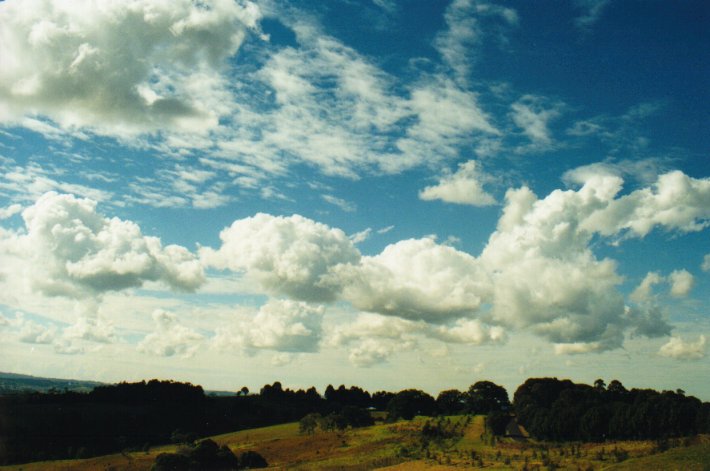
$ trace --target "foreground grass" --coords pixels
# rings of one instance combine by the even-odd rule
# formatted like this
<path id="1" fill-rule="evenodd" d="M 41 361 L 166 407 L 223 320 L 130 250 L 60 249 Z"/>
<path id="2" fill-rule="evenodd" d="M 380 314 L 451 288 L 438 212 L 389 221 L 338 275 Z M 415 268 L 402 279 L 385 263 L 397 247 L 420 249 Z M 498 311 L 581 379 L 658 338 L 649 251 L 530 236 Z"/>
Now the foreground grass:
<path id="1" fill-rule="evenodd" d="M 484 432 L 483 417 L 461 417 L 442 418 L 441 424 L 455 432 L 451 437 L 439 440 L 423 440 L 420 432 L 425 423 L 432 419 L 423 418 L 340 432 L 318 432 L 312 435 L 299 435 L 297 423 L 248 430 L 211 437 L 220 445 L 226 445 L 237 454 L 249 450 L 257 451 L 266 458 L 272 469 L 317 470 L 360 470 L 381 469 L 390 471 L 405 470 L 444 470 L 468 468 L 482 468 L 490 470 L 553 469 L 580 470 L 710 470 L 710 436 L 703 436 L 672 444 L 678 446 L 661 453 L 656 451 L 656 444 L 650 441 L 567 444 L 552 444 L 529 440 L 493 439 Z M 153 448 L 146 452 L 131 452 L 79 460 L 40 462 L 0 468 L 4 470 L 102 470 L 111 471 L 134 470 L 149 470 L 157 455 L 164 452 L 175 452 L 179 447 L 171 445 Z"/>

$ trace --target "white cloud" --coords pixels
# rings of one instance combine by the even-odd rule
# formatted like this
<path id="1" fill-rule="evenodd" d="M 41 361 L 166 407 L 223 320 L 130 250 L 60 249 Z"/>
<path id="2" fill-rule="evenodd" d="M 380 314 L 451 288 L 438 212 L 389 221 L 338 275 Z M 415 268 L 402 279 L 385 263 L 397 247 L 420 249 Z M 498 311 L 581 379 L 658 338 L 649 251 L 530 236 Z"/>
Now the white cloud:
<path id="1" fill-rule="evenodd" d="M 608 226 L 622 232 L 629 222 L 622 217 L 648 213 L 646 206 L 658 207 L 657 198 L 638 198 L 651 190 L 642 188 L 617 198 L 624 181 L 614 174 L 587 172 L 579 190 L 556 190 L 540 200 L 527 187 L 508 191 L 502 216 L 479 259 L 431 238 L 403 240 L 387 246 L 379 255 L 361 256 L 343 232 L 298 216 L 278 217 L 262 214 L 236 222 L 222 233 L 223 246 L 217 250 L 203 249 L 201 255 L 206 264 L 248 273 L 269 292 L 287 295 L 296 299 L 328 302 L 346 300 L 359 310 L 416 322 L 398 325 L 409 334 L 448 341 L 476 344 L 505 341 L 504 328 L 525 329 L 558 345 L 557 352 L 566 353 L 610 350 L 622 346 L 627 333 L 651 337 L 670 334 L 670 326 L 655 306 L 628 307 L 618 287 L 622 281 L 614 259 L 598 259 L 589 247 L 595 235 L 615 236 Z M 656 216 L 657 224 L 690 231 L 705 224 L 700 204 L 675 192 L 671 199 L 699 207 L 682 213 L 684 217 L 667 220 Z M 652 300 L 652 286 L 667 279 L 652 272 L 630 296 L 635 303 L 645 304 Z M 600 224 L 597 217 L 628 197 L 637 205 L 631 213 L 613 213 Z M 679 272 L 668 279 L 676 278 L 676 293 L 688 291 L 688 276 Z M 704 185 L 706 181 L 690 179 L 686 191 Z M 668 174 L 660 176 L 655 186 L 664 188 Z M 379 359 L 388 348 L 377 348 Z M 400 339 L 405 334 L 390 326 Z M 670 212 L 674 208 L 661 197 Z"/>
<path id="2" fill-rule="evenodd" d="M 489 327 L 478 320 L 458 319 L 453 326 L 439 326 L 433 327 L 426 333 L 430 337 L 435 338 L 448 343 L 458 343 L 472 345 L 477 345 L 503 343 L 508 339 L 504 329 L 498 326 Z"/>
<path id="3" fill-rule="evenodd" d="M 635 236 L 644 237 L 657 225 L 669 230 L 688 232 L 700 231 L 708 226 L 710 218 L 710 178 L 695 179 L 679 171 L 673 171 L 659 176 L 657 180 L 652 186 L 639 189 L 613 200 L 609 200 L 583 221 L 582 228 L 607 236 L 625 232 L 627 237 Z"/>
<path id="4" fill-rule="evenodd" d="M 176 316 L 172 313 L 161 310 L 155 310 L 152 315 L 155 327 L 155 331 L 145 336 L 143 340 L 138 344 L 137 349 L 142 352 L 160 356 L 169 356 L 178 355 L 184 358 L 192 357 L 199 348 L 204 338 L 202 335 L 191 329 L 180 324 Z"/>
<path id="5" fill-rule="evenodd" d="M 694 278 L 692 274 L 686 270 L 675 270 L 667 277 L 662 277 L 658 272 L 649 272 L 636 289 L 630 294 L 630 299 L 638 303 L 648 302 L 653 299 L 653 286 L 660 283 L 666 282 L 670 284 L 670 294 L 675 297 L 682 297 L 687 296 L 694 286 Z"/>
<path id="6" fill-rule="evenodd" d="M 356 211 L 357 207 L 354 203 L 345 200 L 331 195 L 322 195 L 323 200 L 337 207 L 346 212 L 352 212 Z"/>
<path id="7" fill-rule="evenodd" d="M 472 314 L 479 308 L 490 289 L 488 277 L 480 267 L 474 257 L 450 247 L 438 244 L 430 238 L 406 240 L 387 246 L 380 255 L 362 258 L 359 265 L 342 265 L 335 268 L 335 277 L 344 288 L 342 297 L 361 310 L 396 316 L 408 319 L 437 322 Z"/>
<path id="8" fill-rule="evenodd" d="M 422 339 L 433 339 L 444 343 L 444 347 L 450 343 L 473 345 L 504 343 L 507 338 L 502 328 L 487 326 L 477 320 L 460 319 L 447 325 L 435 325 L 420 321 L 414 321 L 397 317 L 368 313 L 360 313 L 354 322 L 341 324 L 331 329 L 326 339 L 327 345 L 339 347 L 344 346 L 349 347 L 349 361 L 357 367 L 367 367 L 387 361 L 392 355 L 417 347 Z"/>
<path id="9" fill-rule="evenodd" d="M 702 270 L 708 272 L 706 271 L 710 271 L 710 254 L 706 254 L 704 257 L 701 267 Z"/>
<path id="10" fill-rule="evenodd" d="M 66 171 L 54 168 L 46 168 L 33 161 L 25 165 L 3 165 L 0 175 L 0 191 L 9 195 L 15 200 L 24 201 L 34 201 L 47 192 L 54 191 L 62 193 L 69 193 L 88 198 L 100 202 L 111 200 L 112 196 L 110 192 L 77 183 L 71 183 L 67 181 Z"/>
<path id="11" fill-rule="evenodd" d="M 322 330 L 321 326 L 324 308 L 320 306 L 314 306 L 301 302 L 286 300 L 270 300 L 267 304 L 263 305 L 252 319 L 238 322 L 229 327 L 218 329 L 214 342 L 217 349 L 224 350 L 236 349 L 249 351 L 258 350 L 272 350 L 280 352 L 318 352 Z"/>
<path id="12" fill-rule="evenodd" d="M 271 366 L 280 367 L 285 366 L 291 364 L 295 358 L 295 355 L 290 353 L 284 352 L 280 352 L 273 355 L 270 362 Z"/>
<path id="13" fill-rule="evenodd" d="M 349 351 L 348 359 L 354 366 L 365 368 L 386 362 L 391 356 L 413 348 L 418 344 L 416 337 L 422 333 L 426 328 L 425 324 L 395 317 L 368 313 L 360 313 L 354 322 L 338 325 L 329 332 L 326 341 L 327 345 L 337 347 L 347 347 Z"/>
<path id="14" fill-rule="evenodd" d="M 679 360 L 698 360 L 705 357 L 705 353 L 706 339 L 704 335 L 700 335 L 696 342 L 689 341 L 687 342 L 679 337 L 672 337 L 667 343 L 660 347 L 659 351 L 659 355 Z"/>
<path id="15" fill-rule="evenodd" d="M 95 201 L 50 192 L 44 195 L 22 213 L 26 232 L 7 234 L 0 241 L 0 251 L 16 264 L 15 276 L 24 276 L 31 284 L 34 289 L 46 295 L 80 298 L 95 296 L 108 291 L 140 286 L 147 281 L 160 281 L 173 288 L 183 290 L 194 290 L 204 281 L 201 265 L 194 255 L 182 247 L 174 245 L 163 247 L 159 239 L 142 235 L 139 227 L 135 223 L 114 218 L 109 219 L 96 212 Z"/>
<path id="16" fill-rule="evenodd" d="M 365 339 L 353 348 L 351 350 L 348 357 L 349 361 L 355 366 L 365 368 L 386 362 L 395 351 L 401 351 L 401 345 L 397 345 L 391 342 L 384 343 L 380 341 L 376 341 L 372 339 Z"/>
<path id="17" fill-rule="evenodd" d="M 0 220 L 9 218 L 16 214 L 20 213 L 22 210 L 22 206 L 18 204 L 13 204 L 9 206 L 4 208 L 0 208 Z"/>
<path id="18" fill-rule="evenodd" d="M 357 244 L 363 242 L 369 238 L 371 234 L 372 230 L 371 228 L 367 228 L 363 230 L 353 234 L 349 236 L 350 240 L 354 243 L 352 244 Z"/>
<path id="19" fill-rule="evenodd" d="M 671 285 L 670 294 L 675 297 L 684 297 L 688 295 L 694 286 L 694 278 L 692 274 L 685 270 L 675 270 L 669 276 L 669 281 Z"/>
<path id="20" fill-rule="evenodd" d="M 491 312 L 495 321 L 517 328 L 527 328 L 559 345 L 557 352 L 598 351 L 621 347 L 626 329 L 632 328 L 640 335 L 652 336 L 669 332 L 669 325 L 656 313 L 635 311 L 629 316 L 623 298 L 617 287 L 621 281 L 614 261 L 609 259 L 598 260 L 588 247 L 593 236 L 603 228 L 594 219 L 623 199 L 649 190 L 642 189 L 617 199 L 623 181 L 619 177 L 607 175 L 588 175 L 585 184 L 577 191 L 555 191 L 539 201 L 527 188 L 508 191 L 505 210 L 480 259 L 493 275 L 494 292 Z M 631 297 L 640 302 L 651 295 L 651 286 L 662 279 L 651 274 Z M 628 223 L 617 213 L 614 223 L 618 231 Z M 685 218 L 679 228 L 694 227 L 693 218 Z"/>
<path id="21" fill-rule="evenodd" d="M 61 338 L 56 340 L 53 345 L 54 351 L 59 354 L 70 355 L 75 355 L 80 354 L 85 352 L 84 348 L 75 342 L 67 339 Z"/>
<path id="22" fill-rule="evenodd" d="M 115 333 L 113 324 L 109 321 L 105 321 L 97 316 L 92 317 L 88 316 L 80 316 L 74 324 L 64 329 L 63 334 L 64 339 L 71 341 L 81 339 L 101 343 L 111 343 L 116 341 L 117 337 Z"/>
<path id="23" fill-rule="evenodd" d="M 653 293 L 653 286 L 662 282 L 663 279 L 658 272 L 649 272 L 644 278 L 637 288 L 630 294 L 630 299 L 638 303 L 648 302 L 652 297 Z"/>
<path id="24" fill-rule="evenodd" d="M 594 25 L 601 17 L 604 11 L 609 4 L 611 0 L 575 0 L 574 4 L 577 9 L 581 11 L 581 15 L 574 20 L 576 26 L 582 29 L 587 29 Z"/>
<path id="25" fill-rule="evenodd" d="M 58 335 L 57 329 L 55 325 L 43 325 L 30 320 L 19 319 L 17 322 L 20 326 L 19 337 L 20 342 L 38 344 L 50 344 L 54 342 Z"/>
<path id="26" fill-rule="evenodd" d="M 392 340 L 399 341 L 412 341 L 415 335 L 419 333 L 425 328 L 425 324 L 409 320 L 391 316 L 387 316 L 371 313 L 360 313 L 357 317 L 354 322 L 338 325 L 329 333 L 328 340 L 329 345 L 337 346 L 346 345 L 354 341 L 365 338 L 371 338 Z"/>
<path id="27" fill-rule="evenodd" d="M 476 206 L 483 206 L 492 205 L 496 203 L 495 199 L 483 189 L 483 182 L 486 178 L 477 167 L 476 161 L 471 160 L 460 164 L 458 170 L 452 174 L 447 174 L 441 177 L 438 184 L 433 186 L 428 186 L 419 192 L 419 198 L 425 200 L 433 200 L 437 199 L 451 203 L 466 204 Z"/>
<path id="28" fill-rule="evenodd" d="M 488 30 L 480 24 L 487 20 L 502 20 L 502 25 L 509 26 L 515 26 L 518 22 L 518 16 L 515 10 L 497 5 L 471 0 L 455 0 L 447 6 L 444 16 L 447 28 L 436 36 L 434 44 L 443 59 L 445 64 L 453 70 L 458 81 L 465 83 L 470 72 L 471 65 L 484 38 Z"/>
<path id="29" fill-rule="evenodd" d="M 525 95 L 511 105 L 511 114 L 513 121 L 523 132 L 530 140 L 532 144 L 532 150 L 537 150 L 547 148 L 554 142 L 549 129 L 549 123 L 560 115 L 560 104 L 548 105 L 540 97 L 531 95 Z"/>
<path id="30" fill-rule="evenodd" d="M 0 73 L 0 95 L 4 104 L 0 108 L 0 121 L 20 121 L 24 116 L 45 115 L 67 128 L 87 127 L 99 132 L 117 135 L 147 132 L 165 128 L 191 131 L 202 131 L 216 126 L 219 117 L 229 112 L 231 100 L 227 82 L 221 73 L 225 60 L 236 53 L 248 29 L 256 26 L 260 14 L 255 4 L 218 0 L 208 4 L 182 0 L 171 2 L 144 0 L 129 2 L 46 2 L 39 0 L 10 1 L 0 3 L 0 23 L 4 24 L 0 45 L 3 67 Z"/>
<path id="31" fill-rule="evenodd" d="M 276 294 L 286 294 L 296 299 L 308 301 L 334 301 L 341 287 L 328 274 L 334 266 L 340 263 L 355 263 L 359 260 L 360 254 L 344 232 L 296 215 L 288 217 L 278 217 L 260 213 L 253 217 L 235 221 L 231 226 L 220 233 L 222 244 L 218 250 L 203 248 L 199 253 L 207 265 L 223 269 L 228 268 L 234 271 L 245 271 L 256 278 L 265 289 Z"/>
<path id="32" fill-rule="evenodd" d="M 591 235 L 577 230 L 580 220 L 596 206 L 607 192 L 606 187 L 613 182 L 597 180 L 594 185 L 586 186 L 578 192 L 555 191 L 540 201 L 527 189 L 511 190 L 506 195 L 507 203 L 496 232 L 492 235 L 481 257 L 489 272 L 494 273 L 493 317 L 499 322 L 516 327 L 526 327 L 556 343 L 571 343 L 595 341 L 602 339 L 609 348 L 618 347 L 623 340 L 622 331 L 624 307 L 623 298 L 615 287 L 622 280 L 615 272 L 616 264 L 610 260 L 596 260 L 588 247 Z"/>
<path id="33" fill-rule="evenodd" d="M 558 355 L 570 355 L 601 352 L 605 350 L 609 347 L 599 342 L 577 342 L 573 343 L 558 343 L 554 345 L 554 352 Z"/>
<path id="34" fill-rule="evenodd" d="M 128 184 L 132 192 L 125 198 L 128 202 L 139 205 L 144 205 L 161 208 L 191 207 L 199 209 L 208 209 L 220 207 L 226 205 L 232 198 L 224 193 L 229 186 L 227 182 L 219 178 L 217 172 L 196 165 L 192 166 L 181 164 L 169 169 L 157 169 L 155 177 L 137 177 L 135 181 Z"/>

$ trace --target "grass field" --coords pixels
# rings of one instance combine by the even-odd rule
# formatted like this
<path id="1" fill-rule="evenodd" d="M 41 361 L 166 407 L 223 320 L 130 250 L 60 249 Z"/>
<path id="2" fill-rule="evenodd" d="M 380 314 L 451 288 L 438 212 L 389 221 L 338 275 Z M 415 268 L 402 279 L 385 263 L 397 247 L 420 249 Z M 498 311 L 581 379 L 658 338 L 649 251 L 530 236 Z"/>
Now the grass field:
<path id="1" fill-rule="evenodd" d="M 317 432 L 312 435 L 299 434 L 297 423 L 248 430 L 211 437 L 220 445 L 227 445 L 237 454 L 251 449 L 263 455 L 273 469 L 316 470 L 360 470 L 381 469 L 390 471 L 419 470 L 445 470 L 479 468 L 494 470 L 522 469 L 615 470 L 710 470 L 710 436 L 702 436 L 689 440 L 673 442 L 667 451 L 658 452 L 656 443 L 650 441 L 567 444 L 563 445 L 507 438 L 494 440 L 484 432 L 483 416 L 469 417 L 462 416 L 443 419 L 437 424 L 453 433 L 444 439 L 423 440 L 421 430 L 426 422 L 437 423 L 436 419 L 421 418 L 389 424 L 380 423 L 370 427 L 339 432 Z M 132 452 L 85 459 L 33 463 L 0 468 L 8 470 L 148 470 L 159 453 L 177 451 L 176 445 L 151 448 L 148 452 Z"/>

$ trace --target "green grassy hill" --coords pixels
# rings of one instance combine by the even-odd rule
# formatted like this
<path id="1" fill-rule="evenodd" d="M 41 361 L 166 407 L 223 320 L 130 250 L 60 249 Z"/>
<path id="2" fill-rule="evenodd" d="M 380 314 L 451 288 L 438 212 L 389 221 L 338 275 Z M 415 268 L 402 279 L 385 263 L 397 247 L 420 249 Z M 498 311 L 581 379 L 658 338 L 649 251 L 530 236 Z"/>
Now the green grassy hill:
<path id="1" fill-rule="evenodd" d="M 300 434 L 297 423 L 248 430 L 211 437 L 220 445 L 226 445 L 237 454 L 249 450 L 256 451 L 265 457 L 273 469 L 316 470 L 440 470 L 484 467 L 484 469 L 546 469 L 552 463 L 559 469 L 662 470 L 707 470 L 710 462 L 710 437 L 702 436 L 686 442 L 670 443 L 678 446 L 661 453 L 656 453 L 656 443 L 648 441 L 595 444 L 588 443 L 560 445 L 508 438 L 494 440 L 484 433 L 483 416 L 470 417 L 458 416 L 439 420 L 423 418 L 389 424 L 379 423 L 374 426 L 342 432 L 317 432 L 311 435 Z M 124 453 L 86 459 L 33 463 L 0 468 L 4 470 L 125 470 L 148 470 L 159 453 L 176 451 L 178 447 L 174 445 L 153 448 L 148 451 Z M 447 432 L 446 437 L 424 439 L 422 431 L 427 423 Z"/>

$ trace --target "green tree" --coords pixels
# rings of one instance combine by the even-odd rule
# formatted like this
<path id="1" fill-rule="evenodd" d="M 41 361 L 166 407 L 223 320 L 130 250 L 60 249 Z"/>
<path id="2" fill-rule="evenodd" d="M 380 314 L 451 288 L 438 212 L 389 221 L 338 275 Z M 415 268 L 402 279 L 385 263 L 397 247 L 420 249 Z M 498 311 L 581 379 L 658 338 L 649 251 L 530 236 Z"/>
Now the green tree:
<path id="1" fill-rule="evenodd" d="M 310 413 L 302 418 L 299 422 L 299 433 L 311 435 L 314 434 L 315 430 L 322 418 L 321 414 L 317 413 Z"/>
<path id="2" fill-rule="evenodd" d="M 469 387 L 466 399 L 468 411 L 474 414 L 487 414 L 494 411 L 506 411 L 510 409 L 510 403 L 507 392 L 503 387 L 489 381 L 479 381 Z"/>
<path id="3" fill-rule="evenodd" d="M 462 392 L 455 389 L 442 391 L 437 397 L 436 404 L 438 413 L 445 415 L 455 415 L 460 414 L 465 410 L 466 404 L 466 395 Z"/>
<path id="4" fill-rule="evenodd" d="M 400 418 L 407 420 L 411 420 L 418 415 L 433 415 L 436 409 L 436 404 L 434 398 L 428 394 L 420 390 L 408 389 L 399 392 L 391 399 L 387 406 L 388 420 L 396 420 Z"/>

